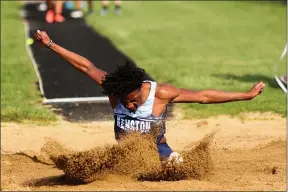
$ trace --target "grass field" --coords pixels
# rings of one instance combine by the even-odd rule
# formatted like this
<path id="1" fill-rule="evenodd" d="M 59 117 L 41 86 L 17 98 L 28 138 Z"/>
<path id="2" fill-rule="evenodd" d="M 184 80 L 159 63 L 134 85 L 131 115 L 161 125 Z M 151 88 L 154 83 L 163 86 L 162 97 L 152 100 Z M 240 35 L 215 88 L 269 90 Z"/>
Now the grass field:
<path id="1" fill-rule="evenodd" d="M 265 112 L 270 111 L 286 116 L 286 96 L 274 80 L 274 65 L 278 60 L 286 42 L 286 6 L 280 3 L 263 2 L 219 1 L 200 2 L 196 1 L 184 2 L 177 1 L 161 2 L 129 2 L 123 3 L 123 16 L 117 17 L 111 14 L 106 17 L 98 17 L 99 2 L 94 3 L 96 14 L 88 17 L 88 22 L 104 35 L 110 38 L 121 51 L 132 58 L 158 81 L 171 83 L 177 86 L 199 90 L 209 88 L 233 91 L 248 91 L 253 84 L 262 80 L 266 85 L 265 91 L 254 100 L 247 102 L 239 102 L 216 105 L 182 104 L 187 118 L 206 117 L 213 115 L 224 114 L 236 115 L 242 112 L 253 111 Z M 1 113 L 2 121 L 48 121 L 55 120 L 55 114 L 40 105 L 40 92 L 35 88 L 37 79 L 31 62 L 27 54 L 24 44 L 24 26 L 18 16 L 19 2 L 1 2 L 1 44 L 2 48 L 1 65 Z M 285 61 L 281 61 L 279 71 L 286 73 Z"/>
<path id="2" fill-rule="evenodd" d="M 19 16 L 20 3 L 15 1 L 9 1 L 1 2 L 1 121 L 27 121 L 44 123 L 47 122 L 55 121 L 56 117 L 54 113 L 41 105 L 41 100 L 42 100 L 40 92 L 37 88 L 37 78 L 31 61 L 25 47 L 25 35 L 23 23 Z"/>

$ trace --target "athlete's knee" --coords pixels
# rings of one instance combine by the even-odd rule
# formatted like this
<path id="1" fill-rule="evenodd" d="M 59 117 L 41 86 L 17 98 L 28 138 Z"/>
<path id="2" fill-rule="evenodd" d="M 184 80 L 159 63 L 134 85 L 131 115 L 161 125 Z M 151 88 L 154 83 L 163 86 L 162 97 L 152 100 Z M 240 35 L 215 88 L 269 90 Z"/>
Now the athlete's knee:
<path id="1" fill-rule="evenodd" d="M 158 151 L 160 156 L 160 160 L 163 162 L 168 162 L 168 163 L 170 162 L 179 163 L 183 162 L 183 158 L 182 157 L 178 152 L 174 152 L 166 142 L 165 143 L 159 144 L 158 145 Z"/>
<path id="2" fill-rule="evenodd" d="M 179 163 L 182 163 L 184 161 L 181 155 L 177 152 L 172 152 L 168 158 L 167 160 L 169 164 L 169 162 Z"/>

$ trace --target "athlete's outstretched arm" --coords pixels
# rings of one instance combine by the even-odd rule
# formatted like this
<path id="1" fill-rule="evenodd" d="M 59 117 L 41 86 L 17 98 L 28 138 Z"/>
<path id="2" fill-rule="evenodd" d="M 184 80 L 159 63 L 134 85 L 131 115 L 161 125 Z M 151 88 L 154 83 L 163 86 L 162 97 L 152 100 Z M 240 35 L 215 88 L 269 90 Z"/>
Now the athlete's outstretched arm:
<path id="1" fill-rule="evenodd" d="M 50 42 L 50 44 L 49 48 L 59 55 L 80 71 L 86 74 L 100 85 L 101 85 L 107 73 L 104 71 L 95 67 L 92 62 L 91 63 L 88 59 L 64 48 L 54 42 L 51 43 L 50 38 L 45 31 L 41 31 L 37 30 L 35 36 L 37 40 L 41 41 L 44 46 L 49 45 Z"/>
<path id="2" fill-rule="evenodd" d="M 198 103 L 203 104 L 224 103 L 238 101 L 250 100 L 254 98 L 262 92 L 265 86 L 266 85 L 262 82 L 257 82 L 249 91 L 245 92 L 229 92 L 218 90 L 208 90 L 194 91 L 186 89 L 178 88 L 172 85 L 167 84 L 163 84 L 159 86 L 157 93 L 157 97 L 168 102 L 175 103 Z"/>

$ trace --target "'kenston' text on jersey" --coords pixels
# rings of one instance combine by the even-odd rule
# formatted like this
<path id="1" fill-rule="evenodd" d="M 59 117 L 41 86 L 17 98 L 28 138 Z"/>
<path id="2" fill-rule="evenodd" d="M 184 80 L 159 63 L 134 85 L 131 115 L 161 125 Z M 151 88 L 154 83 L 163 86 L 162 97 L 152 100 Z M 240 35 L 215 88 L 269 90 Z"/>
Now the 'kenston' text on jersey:
<path id="1" fill-rule="evenodd" d="M 126 130 L 130 130 L 139 131 L 142 133 L 146 133 L 150 131 L 151 126 L 151 122 L 147 121 L 143 121 L 130 118 L 127 118 L 127 116 L 123 118 L 122 118 L 119 116 L 117 116 L 117 126 L 122 129 Z"/>

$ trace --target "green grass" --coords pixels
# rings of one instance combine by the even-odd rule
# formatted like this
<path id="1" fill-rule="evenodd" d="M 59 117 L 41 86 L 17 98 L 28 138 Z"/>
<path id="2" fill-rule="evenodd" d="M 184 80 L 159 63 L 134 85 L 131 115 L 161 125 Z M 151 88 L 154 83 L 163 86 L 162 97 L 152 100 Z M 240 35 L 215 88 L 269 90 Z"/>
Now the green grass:
<path id="1" fill-rule="evenodd" d="M 139 66 L 143 67 L 154 78 L 160 82 L 168 82 L 180 87 L 189 88 L 194 90 L 209 89 L 217 89 L 229 91 L 248 91 L 253 84 L 262 80 L 266 85 L 265 91 L 258 97 L 251 101 L 211 105 L 189 104 L 182 105 L 188 118 L 204 117 L 221 114 L 227 114 L 236 115 L 242 112 L 251 111 L 258 111 L 262 112 L 271 111 L 286 116 L 286 96 L 274 80 L 274 64 L 278 61 L 286 42 L 286 8 L 283 4 L 267 2 L 215 1 L 201 1 L 182 2 L 178 1 L 162 2 L 140 2 L 123 2 L 123 16 L 115 17 L 112 11 L 108 17 L 90 16 L 88 20 L 91 25 L 114 42 L 117 47 L 127 55 L 133 58 Z M 280 75 L 286 73 L 286 66 L 284 60 L 280 64 Z M 98 10 L 101 5 L 97 4 Z"/>
<path id="2" fill-rule="evenodd" d="M 171 83 L 177 86 L 198 90 L 209 88 L 233 91 L 246 91 L 256 82 L 262 80 L 266 83 L 266 88 L 262 95 L 251 101 L 212 105 L 189 104 L 181 105 L 185 110 L 187 118 L 205 117 L 213 115 L 224 114 L 236 115 L 242 112 L 251 111 L 258 111 L 262 112 L 271 111 L 286 116 L 286 96 L 273 79 L 273 73 L 274 63 L 278 61 L 284 47 L 286 39 L 286 7 L 278 3 L 260 2 L 218 1 L 188 1 L 184 2 L 176 1 L 158 2 L 131 1 L 123 3 L 123 15 L 118 17 L 111 14 L 105 17 L 99 17 L 100 2 L 95 2 L 94 6 L 96 13 L 88 17 L 88 22 L 100 32 L 112 40 L 121 51 L 135 60 L 138 65 L 146 69 L 149 74 L 158 81 Z M 56 119 L 55 113 L 42 106 L 40 93 L 36 86 L 37 78 L 31 61 L 25 48 L 24 26 L 18 15 L 20 2 L 1 2 L 1 44 L 2 48 L 1 61 L 1 115 L 2 121 L 22 121 L 49 122 Z M 279 71 L 286 73 L 285 61 L 281 61 Z"/>
<path id="3" fill-rule="evenodd" d="M 25 46 L 25 35 L 23 22 L 20 19 L 18 15 L 20 3 L 13 1 L 8 2 L 1 2 L 1 121 L 28 122 L 48 123 L 56 120 L 56 115 L 51 111 L 41 105 L 41 99 L 40 91 L 38 91 L 36 83 L 37 79 L 32 63 L 27 53 Z"/>

